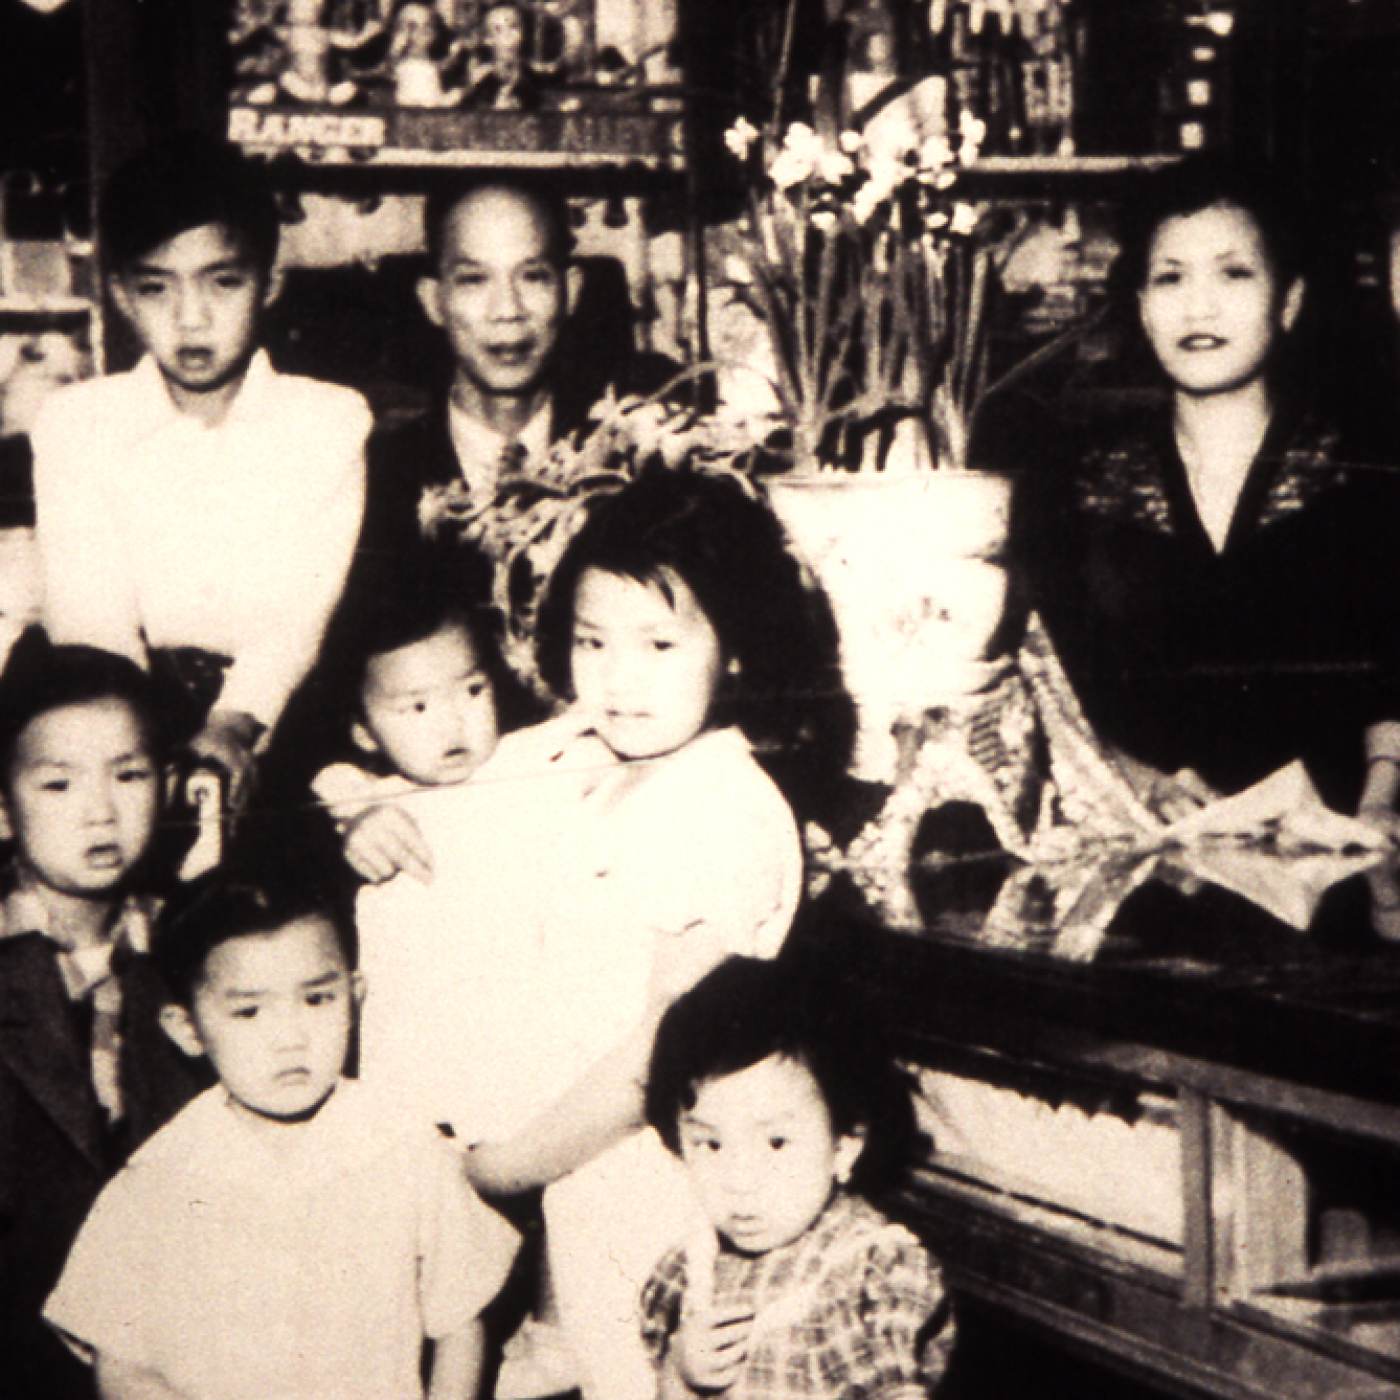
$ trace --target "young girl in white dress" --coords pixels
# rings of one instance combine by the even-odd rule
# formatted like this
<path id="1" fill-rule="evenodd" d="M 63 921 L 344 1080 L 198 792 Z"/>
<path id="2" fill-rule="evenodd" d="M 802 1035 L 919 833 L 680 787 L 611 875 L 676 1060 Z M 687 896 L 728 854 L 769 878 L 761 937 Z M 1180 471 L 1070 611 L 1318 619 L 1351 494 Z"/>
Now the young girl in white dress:
<path id="1" fill-rule="evenodd" d="M 563 1328 L 585 1397 L 650 1397 L 654 1383 L 638 1330 L 638 1293 L 656 1260 L 698 1217 L 683 1174 L 642 1120 L 642 1087 L 654 1026 L 670 1001 L 728 954 L 773 957 L 788 931 L 801 891 L 802 861 L 796 825 L 787 802 L 755 758 L 754 745 L 791 752 L 804 732 L 803 706 L 824 692 L 809 602 L 775 517 L 734 479 L 669 470 L 645 476 L 597 503 L 552 577 L 539 617 L 539 656 L 544 677 L 572 706 L 559 718 L 507 737 L 479 776 L 486 783 L 498 774 L 531 797 L 511 803 L 517 814 L 532 808 L 517 926 L 534 940 L 541 973 L 531 1019 L 538 1063 L 553 1077 L 557 1096 L 515 1134 L 477 1146 L 468 1159 L 478 1188 L 499 1195 L 544 1186 L 549 1270 Z"/>
<path id="2" fill-rule="evenodd" d="M 638 1331 L 638 1291 L 662 1251 L 691 1228 L 697 1216 L 684 1176 L 642 1121 L 642 1085 L 654 1027 L 671 1000 L 728 954 L 772 957 L 786 937 L 802 888 L 802 857 L 793 813 L 753 751 L 789 760 L 812 744 L 813 711 L 832 690 L 812 606 L 776 518 L 735 479 L 663 470 L 598 500 L 552 576 L 538 622 L 541 671 L 568 707 L 558 718 L 506 736 L 468 785 L 479 821 L 436 825 L 429 836 L 434 917 L 418 935 L 439 945 L 509 940 L 512 952 L 470 978 L 449 973 L 463 960 L 432 958 L 438 1001 L 457 999 L 460 1025 L 490 1020 L 497 1042 L 477 1055 L 467 1098 L 497 1105 L 492 1115 L 453 1123 L 469 1144 L 472 1181 L 487 1196 L 517 1196 L 544 1187 L 549 1270 L 562 1333 L 533 1329 L 537 1354 L 565 1350 L 588 1400 L 650 1399 L 654 1382 Z M 402 920 L 364 920 L 366 957 Z M 392 881 L 412 895 L 414 867 L 385 850 L 378 854 L 407 870 Z M 412 824 L 394 818 L 394 831 L 412 838 Z M 497 1393 L 516 1394 L 508 1370 Z M 424 1065 L 424 1078 L 441 1079 L 440 1067 Z M 376 1073 L 367 1039 L 364 1072 Z"/>

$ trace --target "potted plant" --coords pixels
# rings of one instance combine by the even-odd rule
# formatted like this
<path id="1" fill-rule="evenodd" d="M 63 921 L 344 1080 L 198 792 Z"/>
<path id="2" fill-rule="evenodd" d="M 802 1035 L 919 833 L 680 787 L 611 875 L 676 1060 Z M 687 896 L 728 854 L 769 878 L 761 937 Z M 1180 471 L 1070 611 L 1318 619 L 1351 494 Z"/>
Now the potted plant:
<path id="1" fill-rule="evenodd" d="M 595 492 L 613 489 L 650 461 L 739 473 L 766 492 L 835 614 L 841 632 L 843 677 L 860 714 L 855 771 L 869 778 L 894 778 L 894 721 L 984 690 L 1002 666 L 990 653 L 1004 612 L 1010 484 L 1006 477 L 970 470 L 971 430 L 980 406 L 1005 383 L 1059 346 L 1055 341 L 999 383 L 988 380 L 988 312 L 998 267 L 1021 228 L 1016 216 L 963 199 L 960 178 L 976 157 L 984 126 L 965 113 L 951 133 L 936 121 L 928 135 L 901 121 L 877 121 L 863 131 L 824 135 L 802 122 L 765 134 L 741 119 L 726 136 L 748 176 L 745 214 L 728 235 L 731 254 L 725 266 L 732 309 L 743 318 L 743 354 L 730 345 L 683 377 L 718 376 L 719 411 L 707 416 L 657 397 L 600 404 L 589 430 L 556 446 L 546 461 L 505 482 L 495 500 L 481 504 L 454 487 L 437 489 L 425 504 L 425 524 L 472 538 L 496 558 L 499 600 L 511 621 L 511 650 L 516 669 L 532 680 L 530 602 Z"/>
<path id="2" fill-rule="evenodd" d="M 503 654 L 514 673 L 543 701 L 551 698 L 538 670 L 534 650 L 535 616 L 544 586 L 595 497 L 616 491 L 646 469 L 695 469 L 735 476 L 752 495 L 757 491 L 749 468 L 749 446 L 731 425 L 680 402 L 673 392 L 701 371 L 685 371 L 650 396 L 606 397 L 594 406 L 585 425 L 555 443 L 543 459 L 503 478 L 492 498 L 481 499 L 462 480 L 428 487 L 419 505 L 420 525 L 426 537 L 459 539 L 482 551 L 493 563 L 493 603 L 505 622 Z"/>
<path id="3" fill-rule="evenodd" d="M 742 118 L 727 132 L 726 143 L 747 174 L 744 214 L 727 233 L 728 328 L 747 318 L 740 354 L 721 354 L 721 407 L 788 468 L 763 480 L 775 508 L 830 598 L 841 629 L 845 678 L 863 716 L 856 768 L 866 776 L 889 778 L 895 758 L 890 729 L 900 715 L 979 692 L 998 668 L 991 654 L 1004 612 L 1011 486 L 1008 476 L 972 471 L 973 426 L 986 399 L 1060 347 L 1054 341 L 999 380 L 989 378 L 988 313 L 1000 269 L 1024 226 L 1018 214 L 965 198 L 962 173 L 975 161 L 986 127 L 966 110 L 950 128 L 937 110 L 921 127 L 912 120 L 880 120 L 865 129 L 824 135 L 805 122 L 761 131 Z"/>

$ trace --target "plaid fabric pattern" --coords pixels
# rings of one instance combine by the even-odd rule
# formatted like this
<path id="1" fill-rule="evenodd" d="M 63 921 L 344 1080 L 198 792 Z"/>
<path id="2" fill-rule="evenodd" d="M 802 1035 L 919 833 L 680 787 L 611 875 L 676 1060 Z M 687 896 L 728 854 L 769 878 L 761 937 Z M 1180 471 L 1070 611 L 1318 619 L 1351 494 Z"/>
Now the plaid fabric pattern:
<path id="1" fill-rule="evenodd" d="M 119 910 L 108 941 L 93 947 L 74 948 L 67 945 L 40 894 L 17 866 L 4 877 L 6 892 L 0 900 L 0 937 L 38 932 L 54 944 L 56 961 L 70 1001 L 87 1003 L 91 1006 L 90 1073 L 97 1098 L 111 1125 L 121 1120 L 125 1112 L 120 1079 L 122 990 L 118 974 L 121 957 L 127 952 L 148 952 L 154 912 L 154 902 L 129 895 Z"/>
<path id="2" fill-rule="evenodd" d="M 805 1234 L 789 1245 L 752 1258 L 722 1249 L 715 1266 L 714 1305 L 745 1304 L 756 1313 L 750 1355 L 741 1377 L 725 1392 L 726 1400 L 920 1400 L 933 1394 L 946 1367 L 955 1329 L 939 1269 L 915 1236 L 858 1197 L 840 1194 Z M 686 1250 L 681 1245 L 664 1256 L 642 1292 L 643 1341 L 659 1366 L 679 1325 L 687 1288 Z"/>

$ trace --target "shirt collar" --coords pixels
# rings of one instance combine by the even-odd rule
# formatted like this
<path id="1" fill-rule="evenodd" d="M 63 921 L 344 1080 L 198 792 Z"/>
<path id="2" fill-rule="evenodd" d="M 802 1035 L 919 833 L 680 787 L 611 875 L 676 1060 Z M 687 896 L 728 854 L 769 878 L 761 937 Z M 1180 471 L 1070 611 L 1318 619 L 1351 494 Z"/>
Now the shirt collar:
<path id="1" fill-rule="evenodd" d="M 472 492 L 485 496 L 493 495 L 497 483 L 501 458 L 508 444 L 513 440 L 524 448 L 527 460 L 540 461 L 547 454 L 552 440 L 552 403 L 548 401 L 513 439 L 461 409 L 455 401 L 449 400 L 449 429 L 461 472 Z"/>
<path id="2" fill-rule="evenodd" d="M 147 432 L 152 433 L 173 425 L 202 426 L 197 420 L 180 410 L 170 393 L 162 373 L 153 356 L 147 354 L 131 373 L 132 394 L 129 421 L 137 423 Z M 264 349 L 253 354 L 237 394 L 220 426 L 234 420 L 256 419 L 265 413 L 267 390 L 277 376 Z"/>
<path id="3" fill-rule="evenodd" d="M 313 1116 L 298 1126 L 279 1152 L 253 1125 L 222 1084 L 212 1087 L 201 1111 L 207 1125 L 202 1134 L 210 1150 L 190 1165 L 210 1182 L 226 1182 L 242 1193 L 251 1190 L 292 1196 L 349 1172 L 391 1146 L 404 1121 L 398 1106 L 367 1092 L 362 1084 L 342 1077 Z"/>
<path id="4" fill-rule="evenodd" d="M 79 1001 L 110 975 L 113 952 L 119 947 L 141 953 L 149 952 L 154 911 L 153 902 L 144 896 L 128 895 L 121 902 L 112 925 L 110 938 L 103 943 L 76 949 L 68 946 L 58 934 L 52 914 L 33 878 L 16 865 L 10 873 L 8 891 L 0 902 L 0 938 L 38 932 L 57 949 L 57 960 L 69 999 Z"/>
<path id="5" fill-rule="evenodd" d="M 752 754 L 752 748 L 747 738 L 736 725 L 704 731 L 679 749 L 655 758 L 637 761 L 637 768 L 665 762 L 667 771 L 672 774 L 687 772 L 696 767 L 706 772 L 727 750 L 740 754 Z M 592 714 L 576 701 L 550 724 L 555 726 L 554 741 L 545 756 L 549 763 L 560 763 L 567 757 L 577 757 L 577 745 L 600 746 L 612 753 L 599 733 Z"/>

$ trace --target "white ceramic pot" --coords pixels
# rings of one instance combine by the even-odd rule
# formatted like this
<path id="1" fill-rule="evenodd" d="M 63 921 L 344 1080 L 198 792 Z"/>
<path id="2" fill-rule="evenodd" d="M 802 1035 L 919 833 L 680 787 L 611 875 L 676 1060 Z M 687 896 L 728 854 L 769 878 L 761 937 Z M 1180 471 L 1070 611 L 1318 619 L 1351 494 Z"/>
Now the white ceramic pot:
<path id="1" fill-rule="evenodd" d="M 996 670 L 991 654 L 1005 610 L 1008 582 L 1005 560 L 1010 521 L 1012 478 L 1001 474 L 938 470 L 913 473 L 792 473 L 766 482 L 770 499 L 796 551 L 829 598 L 840 634 L 843 675 L 860 717 L 853 771 L 862 778 L 890 782 L 897 759 L 892 731 L 896 720 L 976 694 Z"/>

